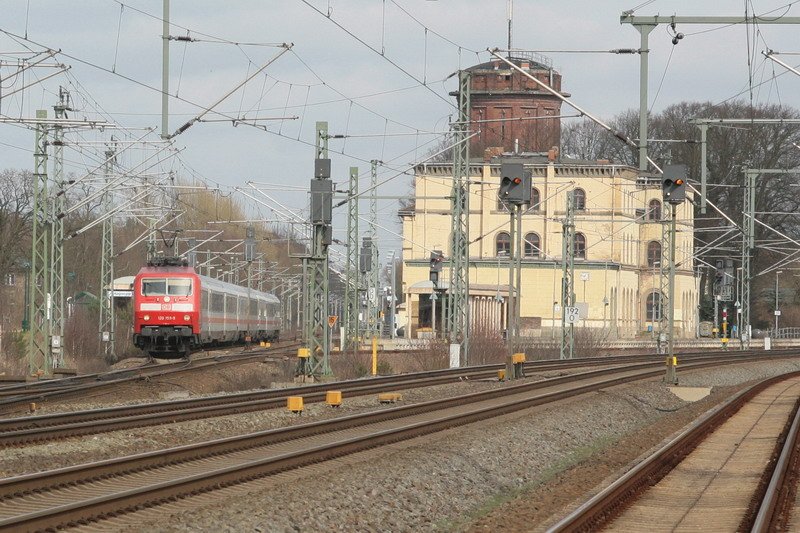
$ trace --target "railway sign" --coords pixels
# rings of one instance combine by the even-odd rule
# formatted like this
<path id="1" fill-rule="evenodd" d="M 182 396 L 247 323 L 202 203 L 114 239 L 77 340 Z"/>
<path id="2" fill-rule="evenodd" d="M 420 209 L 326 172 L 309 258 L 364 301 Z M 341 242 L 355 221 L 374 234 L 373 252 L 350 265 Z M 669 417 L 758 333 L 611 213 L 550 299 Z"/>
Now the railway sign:
<path id="1" fill-rule="evenodd" d="M 580 308 L 576 306 L 572 307 L 573 306 L 567 306 L 563 309 L 565 309 L 565 319 L 566 323 L 570 324 L 574 324 L 579 321 L 580 313 Z"/>
<path id="2" fill-rule="evenodd" d="M 733 291 L 734 287 L 731 285 L 725 285 L 719 288 L 719 300 L 728 302 L 734 300 L 734 295 Z"/>
<path id="3" fill-rule="evenodd" d="M 330 328 L 333 328 L 337 321 L 338 317 L 338 315 L 332 315 L 328 317 L 328 324 Z"/>

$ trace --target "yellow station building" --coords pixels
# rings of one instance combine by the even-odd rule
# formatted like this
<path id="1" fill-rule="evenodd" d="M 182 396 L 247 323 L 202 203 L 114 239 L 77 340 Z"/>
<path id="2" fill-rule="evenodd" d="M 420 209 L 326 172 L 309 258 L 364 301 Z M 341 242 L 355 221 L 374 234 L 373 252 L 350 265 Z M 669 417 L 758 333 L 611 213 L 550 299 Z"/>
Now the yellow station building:
<path id="1" fill-rule="evenodd" d="M 610 340 L 648 337 L 658 332 L 662 222 L 671 206 L 663 205 L 659 179 L 640 178 L 636 169 L 603 161 L 583 161 L 559 158 L 556 149 L 547 154 L 513 154 L 515 161 L 522 160 L 533 176 L 532 202 L 523 212 L 524 249 L 520 291 L 521 335 L 532 337 L 557 337 L 561 326 L 562 230 L 568 191 L 576 191 L 574 293 L 587 315 L 578 324 Z M 401 211 L 403 238 L 403 290 L 407 301 L 408 323 L 404 334 L 410 338 L 426 337 L 441 331 L 449 277 L 449 249 L 451 222 L 452 163 L 419 165 L 415 170 L 415 202 Z M 509 285 L 510 214 L 498 199 L 501 162 L 507 154 L 470 162 L 469 171 L 470 313 L 472 329 L 506 330 Z M 677 338 L 694 337 L 698 324 L 699 282 L 693 270 L 693 211 L 690 201 L 677 207 L 676 274 L 674 317 Z M 445 257 L 437 296 L 432 300 L 433 285 L 429 280 L 431 250 L 442 250 Z"/>

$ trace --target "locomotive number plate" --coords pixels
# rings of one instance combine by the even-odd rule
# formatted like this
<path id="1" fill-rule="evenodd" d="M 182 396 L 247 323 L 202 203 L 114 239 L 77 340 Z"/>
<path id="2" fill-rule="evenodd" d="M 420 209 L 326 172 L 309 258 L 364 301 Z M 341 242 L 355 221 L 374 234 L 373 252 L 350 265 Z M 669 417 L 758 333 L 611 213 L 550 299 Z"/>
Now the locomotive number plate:
<path id="1" fill-rule="evenodd" d="M 160 321 L 175 321 L 176 319 L 176 317 L 175 316 L 165 315 L 160 315 L 156 318 Z"/>

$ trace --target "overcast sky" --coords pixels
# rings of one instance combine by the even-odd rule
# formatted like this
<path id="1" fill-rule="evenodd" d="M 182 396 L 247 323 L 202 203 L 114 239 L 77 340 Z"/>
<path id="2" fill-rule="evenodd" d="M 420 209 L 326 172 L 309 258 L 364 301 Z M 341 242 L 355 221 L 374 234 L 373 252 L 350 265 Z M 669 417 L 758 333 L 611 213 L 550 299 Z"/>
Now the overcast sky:
<path id="1" fill-rule="evenodd" d="M 171 99 L 170 130 L 174 130 L 282 51 L 274 43 L 292 43 L 292 49 L 215 109 L 230 117 L 288 117 L 263 123 L 269 131 L 222 122 L 198 123 L 174 140 L 181 156 L 160 169 L 196 174 L 227 186 L 244 186 L 247 181 L 274 184 L 276 198 L 300 212 L 308 197 L 291 187 L 307 187 L 313 168 L 314 121 L 328 120 L 331 133 L 352 136 L 329 141 L 332 152 L 334 180 L 346 184 L 349 166 L 359 166 L 362 190 L 368 185 L 369 159 L 385 161 L 379 172 L 382 181 L 395 175 L 421 157 L 447 129 L 454 102 L 447 94 L 455 88 L 451 73 L 489 58 L 486 47 L 505 47 L 507 39 L 507 0 L 251 0 L 233 1 L 171 0 L 172 35 L 195 37 L 199 42 L 171 42 L 170 93 L 186 101 Z M 78 117 L 98 118 L 103 113 L 138 137 L 137 128 L 160 128 L 161 44 L 161 0 L 86 0 L 78 2 L 0 0 L 0 30 L 29 38 L 21 41 L 0 33 L 0 53 L 49 47 L 74 57 L 58 56 L 60 61 L 71 66 L 69 73 L 2 100 L 2 115 L 31 118 L 39 108 L 52 109 L 60 83 L 72 91 Z M 749 100 L 752 79 L 754 101 L 800 107 L 800 78 L 763 58 L 760 51 L 800 52 L 797 27 L 781 25 L 717 27 L 689 25 L 676 28 L 687 36 L 675 47 L 667 27 L 661 26 L 651 33 L 650 100 L 655 111 L 682 100 L 722 101 L 735 96 Z M 514 1 L 514 47 L 529 50 L 602 50 L 639 47 L 638 31 L 619 22 L 621 12 L 636 7 L 636 0 Z M 548 52 L 574 102 L 605 118 L 638 105 L 638 56 Z M 745 2 L 655 1 L 637 9 L 636 15 L 744 15 Z M 0 126 L 2 167 L 32 168 L 33 133 L 12 124 Z M 800 8 L 783 1 L 748 1 L 749 11 L 772 16 L 800 16 Z M 398 232 L 395 201 L 380 201 L 381 223 Z M 79 174 L 92 162 L 87 151 L 68 153 L 68 170 Z M 410 178 L 400 176 L 380 188 L 381 195 L 404 194 Z M 381 231 L 381 250 L 400 249 L 400 238 Z M 344 218 L 336 217 L 335 236 L 344 239 Z M 86 140 L 107 140 L 109 132 L 85 133 Z M 51 71 L 38 68 L 24 80 L 46 76 Z M 144 152 L 127 156 L 127 165 L 142 160 Z M 5 93 L 21 85 L 7 80 L 1 84 Z M 781 56 L 792 65 L 800 64 L 800 57 Z M 12 70 L 0 67 L 0 76 L 7 76 Z"/>

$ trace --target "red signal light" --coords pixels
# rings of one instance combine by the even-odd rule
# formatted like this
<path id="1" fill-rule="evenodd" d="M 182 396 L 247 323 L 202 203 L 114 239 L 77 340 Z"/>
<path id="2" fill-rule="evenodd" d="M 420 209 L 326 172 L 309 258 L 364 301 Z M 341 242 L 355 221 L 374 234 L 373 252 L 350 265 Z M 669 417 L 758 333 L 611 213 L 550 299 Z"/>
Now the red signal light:
<path id="1" fill-rule="evenodd" d="M 513 183 L 516 184 L 520 184 L 522 181 L 523 180 L 519 177 L 515 177 L 513 180 Z"/>
<path id="2" fill-rule="evenodd" d="M 682 179 L 677 179 L 675 182 L 675 184 L 679 186 L 683 184 L 684 182 L 684 180 Z"/>

